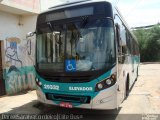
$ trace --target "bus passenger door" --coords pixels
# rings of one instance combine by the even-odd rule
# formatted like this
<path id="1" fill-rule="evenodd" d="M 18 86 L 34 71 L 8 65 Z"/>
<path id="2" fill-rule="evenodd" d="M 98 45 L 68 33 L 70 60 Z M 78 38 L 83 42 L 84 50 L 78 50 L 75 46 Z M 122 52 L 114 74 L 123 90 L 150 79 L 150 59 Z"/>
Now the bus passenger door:
<path id="1" fill-rule="evenodd" d="M 122 83 L 121 85 L 122 81 L 122 77 L 121 75 L 122 69 L 122 65 L 123 67 L 122 61 L 123 57 L 122 59 L 122 51 L 120 50 L 122 50 L 120 46 L 120 42 L 119 44 L 120 40 L 120 29 L 118 24 L 116 24 L 116 31 L 117 45 L 117 55 L 118 59 L 117 74 L 117 82 L 118 86 L 117 93 L 117 108 L 119 106 L 122 100 Z"/>
<path id="2" fill-rule="evenodd" d="M 116 25 L 117 45 L 118 61 L 118 65 L 117 76 L 118 80 L 117 78 L 118 87 L 117 94 L 118 92 L 117 97 L 117 105 L 119 106 L 122 101 L 123 101 L 124 97 L 125 89 L 126 71 L 126 67 L 127 67 L 125 63 L 126 61 L 126 57 L 127 53 L 126 48 L 126 42 L 125 44 L 126 39 L 125 36 L 126 38 L 125 33 L 125 28 L 123 26 L 119 26 L 118 24 Z"/>

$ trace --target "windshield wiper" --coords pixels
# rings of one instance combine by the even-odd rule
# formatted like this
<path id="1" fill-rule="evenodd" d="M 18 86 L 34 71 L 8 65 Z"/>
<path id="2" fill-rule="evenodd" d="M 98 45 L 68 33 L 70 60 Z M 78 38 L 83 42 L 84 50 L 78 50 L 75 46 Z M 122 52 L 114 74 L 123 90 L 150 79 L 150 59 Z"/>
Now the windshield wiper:
<path id="1" fill-rule="evenodd" d="M 84 16 L 86 17 L 82 17 L 83 20 L 81 25 L 83 29 L 85 27 L 88 22 L 88 16 Z"/>
<path id="2" fill-rule="evenodd" d="M 50 22 L 47 22 L 47 25 L 49 25 L 49 27 L 51 30 L 52 32 L 53 30 L 53 28 Z"/>

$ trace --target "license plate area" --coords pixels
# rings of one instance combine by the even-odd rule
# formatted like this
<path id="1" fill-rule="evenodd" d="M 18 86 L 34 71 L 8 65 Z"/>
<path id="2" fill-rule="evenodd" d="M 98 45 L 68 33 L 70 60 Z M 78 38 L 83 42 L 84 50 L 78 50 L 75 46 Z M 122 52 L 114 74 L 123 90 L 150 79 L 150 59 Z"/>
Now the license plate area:
<path id="1" fill-rule="evenodd" d="M 69 108 L 73 108 L 73 107 L 72 103 L 66 102 L 62 102 L 58 105 L 60 105 L 60 107 Z"/>
<path id="2" fill-rule="evenodd" d="M 89 96 L 84 96 L 74 95 L 58 94 L 50 93 L 46 93 L 46 97 L 48 100 L 59 101 L 69 103 L 78 103 L 85 104 L 89 104 L 91 100 L 91 97 Z"/>

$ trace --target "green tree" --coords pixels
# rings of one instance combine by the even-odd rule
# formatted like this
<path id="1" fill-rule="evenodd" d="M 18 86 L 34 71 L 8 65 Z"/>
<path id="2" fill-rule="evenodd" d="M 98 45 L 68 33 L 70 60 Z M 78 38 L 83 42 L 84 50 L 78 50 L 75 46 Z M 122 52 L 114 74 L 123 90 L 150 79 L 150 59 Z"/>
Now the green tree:
<path id="1" fill-rule="evenodd" d="M 135 34 L 139 43 L 140 52 L 141 56 L 141 62 L 151 62 L 160 61 L 160 28 L 158 25 L 150 29 L 139 29 L 134 31 Z"/>
<path id="2" fill-rule="evenodd" d="M 146 58 L 147 43 L 148 39 L 148 31 L 147 31 L 144 29 L 139 29 L 135 31 L 134 32 L 135 36 L 136 35 L 139 45 L 140 54 L 141 58 L 141 62 L 145 62 Z"/>
<path id="3" fill-rule="evenodd" d="M 147 59 L 145 60 L 150 61 L 154 61 L 152 62 L 156 61 L 159 61 L 160 59 L 160 27 L 158 26 L 153 27 L 151 30 L 150 28 L 147 44 L 147 48 L 146 53 L 147 51 L 146 57 Z"/>

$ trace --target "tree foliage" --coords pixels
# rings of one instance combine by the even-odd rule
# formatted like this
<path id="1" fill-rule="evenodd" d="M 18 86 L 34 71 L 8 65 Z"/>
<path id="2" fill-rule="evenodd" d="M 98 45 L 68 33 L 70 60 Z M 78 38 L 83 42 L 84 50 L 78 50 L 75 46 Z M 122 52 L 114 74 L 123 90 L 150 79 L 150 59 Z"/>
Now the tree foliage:
<path id="1" fill-rule="evenodd" d="M 140 52 L 141 58 L 141 62 L 151 62 L 160 61 L 160 27 L 158 26 L 156 26 L 150 29 L 138 29 L 134 31 L 135 34 L 139 43 Z"/>

